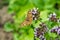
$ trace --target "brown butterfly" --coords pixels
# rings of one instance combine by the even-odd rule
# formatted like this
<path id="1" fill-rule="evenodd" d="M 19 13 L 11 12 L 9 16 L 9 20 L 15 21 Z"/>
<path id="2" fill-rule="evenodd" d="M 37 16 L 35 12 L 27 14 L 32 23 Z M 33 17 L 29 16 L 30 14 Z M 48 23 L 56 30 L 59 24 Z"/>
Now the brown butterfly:
<path id="1" fill-rule="evenodd" d="M 27 16 L 27 17 L 21 24 L 21 26 L 25 26 L 31 24 L 33 19 L 31 10 L 29 10 Z"/>
<path id="2" fill-rule="evenodd" d="M 26 19 L 21 23 L 21 27 L 22 26 L 30 25 L 31 24 L 33 20 L 37 20 L 39 17 L 39 13 L 40 13 L 37 8 L 35 8 L 33 9 L 28 11 Z"/>

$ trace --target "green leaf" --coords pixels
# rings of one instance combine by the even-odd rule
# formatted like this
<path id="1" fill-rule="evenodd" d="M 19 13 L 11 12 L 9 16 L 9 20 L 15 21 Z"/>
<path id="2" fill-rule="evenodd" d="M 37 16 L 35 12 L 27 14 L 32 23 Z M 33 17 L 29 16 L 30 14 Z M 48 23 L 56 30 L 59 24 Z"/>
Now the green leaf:
<path id="1" fill-rule="evenodd" d="M 13 35 L 15 36 L 13 36 L 14 40 L 19 40 L 19 36 L 18 33 L 14 33 Z"/>
<path id="2" fill-rule="evenodd" d="M 13 30 L 13 26 L 14 28 L 13 24 L 9 23 L 11 22 L 6 22 L 8 23 L 5 23 L 4 28 L 6 32 L 14 31 Z"/>
<path id="3" fill-rule="evenodd" d="M 34 40 L 34 31 L 33 30 L 30 26 L 25 28 L 20 29 L 20 31 L 18 32 L 22 33 L 19 37 L 20 40 L 30 40 Z M 25 39 L 23 39 L 23 38 L 24 38 Z"/>
<path id="4" fill-rule="evenodd" d="M 58 35 L 54 33 L 50 33 L 49 31 L 49 36 L 53 38 L 56 38 L 57 36 Z"/>
<path id="5" fill-rule="evenodd" d="M 44 8 L 44 1 L 42 0 L 32 0 L 32 3 L 41 10 L 45 9 Z"/>

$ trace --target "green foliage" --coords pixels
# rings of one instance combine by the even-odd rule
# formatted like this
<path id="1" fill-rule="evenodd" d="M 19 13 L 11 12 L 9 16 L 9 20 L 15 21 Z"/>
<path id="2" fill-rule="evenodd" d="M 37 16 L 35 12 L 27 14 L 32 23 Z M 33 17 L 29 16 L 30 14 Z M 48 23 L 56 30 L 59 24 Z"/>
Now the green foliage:
<path id="1" fill-rule="evenodd" d="M 14 40 L 34 40 L 34 34 L 32 33 L 34 33 L 33 29 L 29 28 L 30 29 L 26 28 L 23 28 L 19 30 L 19 33 L 14 32 Z"/>
<path id="2" fill-rule="evenodd" d="M 7 22 L 7 24 L 6 22 L 4 26 L 5 30 L 6 31 L 8 32 L 13 31 L 13 27 L 15 27 L 9 22 Z"/>
<path id="3" fill-rule="evenodd" d="M 49 36 L 53 38 L 56 38 L 58 36 L 54 33 L 49 33 Z"/>
<path id="4" fill-rule="evenodd" d="M 35 27 L 39 27 L 39 25 L 41 22 L 45 22 L 49 29 L 48 32 L 54 25 L 60 25 L 60 23 L 50 22 L 50 21 L 47 21 L 47 19 L 50 12 L 56 12 L 57 15 L 57 18 L 60 18 L 60 9 L 57 10 L 56 8 L 54 7 L 55 3 L 59 3 L 60 4 L 60 0 L 11 0 L 9 1 L 9 7 L 8 7 L 8 11 L 9 13 L 15 13 L 15 16 L 13 17 L 14 18 L 14 23 L 12 24 L 10 22 L 8 22 L 5 24 L 5 29 L 7 32 L 14 31 L 13 34 L 14 35 L 14 40 L 34 40 L 34 30 L 33 30 L 33 27 L 35 28 Z M 41 18 L 41 20 L 37 20 L 37 22 L 35 21 L 32 22 L 33 27 L 31 27 L 31 25 L 28 25 L 28 26 L 19 29 L 20 25 L 26 19 L 26 15 L 27 15 L 28 10 L 32 9 L 33 7 L 36 7 L 39 8 L 40 11 L 40 18 Z M 57 35 L 53 33 L 50 33 L 49 32 L 45 34 L 45 37 L 47 38 L 47 40 L 49 40 L 51 36 L 53 39 L 54 40 L 55 37 L 57 37 Z M 37 38 L 37 40 L 40 40 Z M 16 31 L 18 31 L 17 33 Z M 59 8 L 60 8 L 60 7 Z M 19 29 L 19 30 L 18 29 Z"/>

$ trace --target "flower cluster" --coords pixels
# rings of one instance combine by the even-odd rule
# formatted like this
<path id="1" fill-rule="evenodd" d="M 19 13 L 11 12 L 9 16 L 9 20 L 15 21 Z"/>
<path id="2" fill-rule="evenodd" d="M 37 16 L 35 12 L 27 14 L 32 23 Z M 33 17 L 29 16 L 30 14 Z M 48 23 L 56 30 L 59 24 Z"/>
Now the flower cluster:
<path id="1" fill-rule="evenodd" d="M 43 21 L 40 25 L 39 23 L 39 27 L 35 28 L 34 31 L 35 39 L 36 37 L 39 38 L 41 40 L 46 40 L 46 37 L 45 39 L 44 34 L 48 31 L 49 31 L 48 27 L 47 26 Z M 60 18 L 57 17 L 56 13 L 51 13 L 49 16 L 49 20 L 48 21 L 60 23 Z M 60 35 L 60 27 L 55 27 L 51 29 L 50 31 L 52 34 L 52 32 L 57 34 Z M 39 14 L 37 10 L 39 9 L 34 9 L 33 11 L 32 9 L 33 19 L 34 20 L 37 20 L 37 17 Z M 34 19 L 34 18 L 35 18 L 36 19 Z"/>
<path id="2" fill-rule="evenodd" d="M 40 27 L 34 29 L 35 33 L 34 31 L 35 37 L 36 37 L 40 39 L 41 40 L 46 40 L 44 36 L 44 35 L 47 31 L 47 27 L 46 24 L 42 23 L 39 25 Z"/>
<path id="3" fill-rule="evenodd" d="M 49 20 L 52 21 L 56 22 L 60 22 L 60 19 L 55 16 L 57 16 L 56 13 L 53 13 L 49 15 Z"/>
<path id="4" fill-rule="evenodd" d="M 44 33 L 41 28 L 35 28 L 35 34 L 34 32 L 35 36 L 36 39 L 36 37 L 39 38 L 41 40 L 45 40 Z"/>
<path id="5" fill-rule="evenodd" d="M 32 11 L 33 20 L 37 20 L 39 18 L 40 12 L 38 9 L 39 8 L 34 8 L 30 11 Z"/>
<path id="6" fill-rule="evenodd" d="M 56 26 L 58 27 L 53 27 L 51 30 L 52 33 L 56 33 L 56 34 L 60 35 L 60 26 Z"/>

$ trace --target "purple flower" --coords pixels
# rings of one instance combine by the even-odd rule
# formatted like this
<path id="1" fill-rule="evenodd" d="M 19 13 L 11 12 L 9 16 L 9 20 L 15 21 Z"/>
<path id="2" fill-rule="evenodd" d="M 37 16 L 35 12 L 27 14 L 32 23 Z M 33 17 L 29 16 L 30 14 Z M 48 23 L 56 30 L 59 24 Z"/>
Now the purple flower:
<path id="1" fill-rule="evenodd" d="M 58 25 L 57 27 L 53 27 L 50 32 L 56 33 L 56 34 L 60 35 L 60 27 Z"/>
<path id="2" fill-rule="evenodd" d="M 40 12 L 38 9 L 39 8 L 33 8 L 31 11 L 33 16 L 33 20 L 37 20 L 39 18 Z"/>
<path id="3" fill-rule="evenodd" d="M 58 27 L 58 29 L 57 34 L 60 35 L 60 27 Z"/>
<path id="4" fill-rule="evenodd" d="M 49 15 L 49 20 L 52 21 L 57 22 L 57 20 L 56 13 L 53 13 Z"/>

